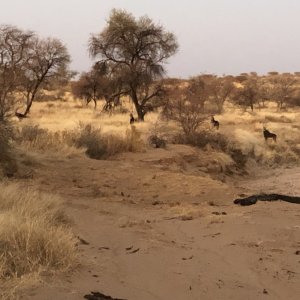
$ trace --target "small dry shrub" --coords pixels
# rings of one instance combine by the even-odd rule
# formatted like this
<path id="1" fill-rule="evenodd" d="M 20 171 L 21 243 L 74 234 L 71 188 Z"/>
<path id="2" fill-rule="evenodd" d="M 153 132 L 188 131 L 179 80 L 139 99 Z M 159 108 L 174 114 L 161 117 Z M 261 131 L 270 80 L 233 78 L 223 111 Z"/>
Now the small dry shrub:
<path id="1" fill-rule="evenodd" d="M 43 194 L 28 188 L 23 188 L 19 185 L 15 184 L 0 184 L 0 254 L 0 280 L 18 278 L 24 275 L 44 270 L 53 271 L 59 270 L 66 271 L 73 267 L 76 261 L 76 240 L 69 227 L 67 219 L 63 212 L 60 200 L 56 196 Z"/>
<path id="2" fill-rule="evenodd" d="M 1 123 L 0 124 L 0 162 L 3 163 L 10 157 L 10 141 L 9 143 L 10 137 L 10 130 L 5 124 Z"/>
<path id="3" fill-rule="evenodd" d="M 178 135 L 175 139 L 176 142 L 187 144 L 198 147 L 199 148 L 204 148 L 208 145 L 209 145 L 216 150 L 220 150 L 224 152 L 226 152 L 227 147 L 229 142 L 227 137 L 217 132 L 215 132 L 207 130 L 203 130 L 191 133 L 187 135 Z"/>
<path id="4" fill-rule="evenodd" d="M 179 143 L 188 144 L 200 148 L 205 148 L 212 149 L 223 152 L 229 155 L 233 160 L 239 168 L 244 168 L 246 164 L 249 153 L 245 154 L 238 146 L 237 144 L 230 141 L 228 137 L 218 132 L 207 130 L 202 130 L 186 135 L 180 135 L 176 137 L 175 142 Z"/>
<path id="5" fill-rule="evenodd" d="M 0 178 L 3 176 L 12 176 L 17 170 L 17 165 L 13 156 L 12 150 L 11 143 L 13 137 L 13 133 L 12 129 L 9 124 L 4 123 L 0 122 Z"/>
<path id="6" fill-rule="evenodd" d="M 265 118 L 266 121 L 277 123 L 292 123 L 293 121 L 287 117 L 283 115 L 279 116 L 270 115 L 266 115 Z"/>
<path id="7" fill-rule="evenodd" d="M 118 135 L 114 134 L 103 134 L 100 128 L 96 128 L 89 124 L 85 125 L 81 124 L 77 133 L 75 132 L 74 138 L 74 142 L 77 147 L 82 147 L 86 148 L 86 154 L 90 157 L 96 159 L 104 159 L 119 153 L 126 152 L 137 152 L 141 151 L 143 147 L 143 143 L 141 139 L 140 134 L 136 129 L 135 126 L 131 126 L 131 128 L 126 131 L 125 136 Z"/>
<path id="8" fill-rule="evenodd" d="M 46 129 L 42 129 L 37 125 L 25 125 L 18 131 L 17 140 L 21 145 L 38 150 L 45 151 L 58 151 L 60 153 L 68 148 L 81 148 L 86 149 L 86 154 L 90 157 L 96 159 L 105 159 L 121 152 L 138 152 L 143 150 L 143 143 L 140 134 L 134 126 L 126 131 L 125 135 L 107 134 L 102 133 L 101 128 L 94 127 L 90 124 L 80 124 L 75 130 L 66 130 L 59 132 L 51 132 Z"/>
<path id="9" fill-rule="evenodd" d="M 59 151 L 67 145 L 63 143 L 62 136 L 60 132 L 50 132 L 49 130 L 41 128 L 37 125 L 25 125 L 19 129 L 17 133 L 16 140 L 17 142 L 26 147 L 42 151 Z"/>
<path id="10" fill-rule="evenodd" d="M 150 135 L 148 139 L 149 144 L 153 146 L 155 148 L 166 148 L 166 140 L 161 137 L 157 136 L 159 135 L 154 134 L 152 135 Z"/>
<path id="11" fill-rule="evenodd" d="M 194 134 L 208 116 L 203 115 L 203 110 L 202 106 L 197 103 L 191 102 L 184 100 L 178 100 L 176 101 L 170 101 L 166 103 L 162 112 L 162 116 L 168 120 L 174 120 L 179 124 L 183 131 L 185 135 Z"/>

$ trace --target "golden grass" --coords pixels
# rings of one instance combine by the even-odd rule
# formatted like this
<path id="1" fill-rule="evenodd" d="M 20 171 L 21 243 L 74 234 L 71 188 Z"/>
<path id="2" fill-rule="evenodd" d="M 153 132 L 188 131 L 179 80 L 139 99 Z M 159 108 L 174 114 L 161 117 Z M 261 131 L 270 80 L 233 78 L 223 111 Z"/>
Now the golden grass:
<path id="1" fill-rule="evenodd" d="M 144 150 L 144 143 L 141 138 L 139 133 L 134 125 L 126 129 L 125 134 L 115 133 L 111 134 L 107 133 L 103 133 L 101 128 L 94 127 L 93 125 L 80 123 L 75 129 L 52 132 L 47 129 L 40 128 L 38 125 L 24 125 L 19 130 L 17 136 L 17 140 L 20 145 L 28 149 L 44 152 L 57 153 L 68 156 L 77 152 L 85 150 L 86 153 L 89 157 L 97 159 L 105 159 L 119 153 L 126 152 L 138 152 Z"/>
<path id="2" fill-rule="evenodd" d="M 9 124 L 5 124 L 0 122 L 0 179 L 4 177 L 5 176 L 12 176 L 17 170 L 17 165 L 12 153 L 11 144 L 12 137 L 13 135 L 11 126 Z"/>
<path id="3" fill-rule="evenodd" d="M 44 194 L 32 189 L 23 187 L 21 185 L 9 183 L 0 183 L 0 188 L 1 192 L 0 197 L 0 283 L 5 284 L 13 280 L 22 280 L 26 275 L 34 276 L 41 271 L 65 271 L 69 270 L 75 266 L 77 258 L 76 251 L 76 241 L 68 224 L 68 220 L 62 209 L 62 204 L 59 198 L 53 195 Z"/>
<path id="4" fill-rule="evenodd" d="M 179 125 L 172 121 L 163 121 L 158 113 L 150 113 L 146 115 L 145 122 L 136 123 L 133 132 L 129 124 L 129 113 L 115 113 L 111 115 L 101 112 L 101 102 L 96 110 L 91 106 L 87 108 L 83 102 L 73 99 L 69 94 L 66 101 L 42 102 L 34 104 L 30 119 L 18 123 L 21 128 L 28 125 L 34 128 L 34 124 L 39 124 L 39 129 L 46 129 L 51 138 L 43 139 L 42 134 L 35 143 L 31 143 L 32 148 L 51 149 L 55 150 L 55 146 L 64 147 L 66 152 L 78 151 L 76 143 L 68 141 L 71 131 L 74 141 L 74 133 L 77 129 L 77 142 L 79 136 L 85 132 L 89 144 L 99 152 L 104 151 L 103 158 L 109 157 L 121 152 L 131 151 L 136 152 L 143 150 L 142 141 L 146 144 L 151 135 L 159 136 L 168 142 L 174 142 L 174 137 L 181 131 Z M 300 145 L 299 133 L 300 125 L 300 109 L 295 109 L 288 111 L 278 111 L 275 104 L 268 103 L 266 108 L 257 109 L 253 112 L 240 109 L 230 103 L 226 103 L 223 114 L 214 117 L 221 122 L 219 133 L 215 133 L 211 126 L 209 117 L 203 124 L 201 130 L 205 129 L 206 134 L 204 143 L 216 148 L 216 144 L 222 144 L 224 140 L 241 150 L 242 154 L 255 159 L 257 163 L 271 165 L 298 162 Z M 273 145 L 271 141 L 265 143 L 262 133 L 263 126 L 276 133 L 279 138 L 277 144 Z M 128 112 L 134 112 L 134 106 L 126 99 L 123 101 Z M 88 134 L 82 129 L 90 125 L 94 134 Z M 80 145 L 88 152 L 87 145 Z M 78 123 L 83 124 L 78 132 Z M 220 146 L 221 151 L 224 151 L 224 147 Z M 94 135 L 94 141 L 90 136 Z M 135 144 L 134 140 L 139 142 Z M 63 152 L 63 149 L 57 151 Z"/>
<path id="5" fill-rule="evenodd" d="M 78 147 L 86 147 L 86 153 L 89 157 L 97 159 L 104 159 L 115 155 L 119 153 L 126 152 L 137 152 L 142 151 L 144 145 L 140 137 L 140 133 L 136 130 L 135 126 L 131 126 L 131 128 L 126 130 L 125 135 L 115 134 L 102 133 L 101 128 L 95 128 L 90 124 L 85 125 L 81 124 L 78 131 L 74 131 L 69 133 L 72 138 L 74 145 Z"/>

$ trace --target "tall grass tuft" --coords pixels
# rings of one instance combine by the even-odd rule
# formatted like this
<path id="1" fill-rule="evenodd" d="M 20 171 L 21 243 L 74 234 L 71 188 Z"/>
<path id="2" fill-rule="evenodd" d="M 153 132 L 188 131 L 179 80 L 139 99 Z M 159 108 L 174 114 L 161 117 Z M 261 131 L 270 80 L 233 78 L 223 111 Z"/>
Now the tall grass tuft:
<path id="1" fill-rule="evenodd" d="M 0 197 L 0 280 L 21 278 L 24 275 L 30 274 L 41 270 L 56 271 L 66 271 L 73 267 L 76 261 L 76 241 L 68 225 L 68 220 L 62 209 L 62 204 L 58 197 L 41 193 L 29 188 L 23 188 L 17 184 L 8 184 L 1 183 L 0 188 L 1 192 Z"/>
<path id="2" fill-rule="evenodd" d="M 7 124 L 2 122 L 0 122 L 0 178 L 4 176 L 12 176 L 17 170 L 17 165 L 14 159 L 12 151 L 11 142 L 13 136 L 13 132 L 11 127 Z"/>

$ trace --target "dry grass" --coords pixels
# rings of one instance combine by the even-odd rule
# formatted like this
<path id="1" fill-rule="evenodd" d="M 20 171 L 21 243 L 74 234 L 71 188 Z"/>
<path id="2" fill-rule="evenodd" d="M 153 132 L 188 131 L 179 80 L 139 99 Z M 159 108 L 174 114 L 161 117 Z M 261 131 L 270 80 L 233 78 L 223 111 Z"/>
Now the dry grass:
<path id="1" fill-rule="evenodd" d="M 73 141 L 76 146 L 80 148 L 82 147 L 86 148 L 86 154 L 90 157 L 96 159 L 104 159 L 115 155 L 119 153 L 126 152 L 138 152 L 143 150 L 143 143 L 140 137 L 140 133 L 136 130 L 135 126 L 131 126 L 131 128 L 126 130 L 125 135 L 111 134 L 103 134 L 100 128 L 95 128 L 90 124 L 85 125 L 80 125 L 78 132 L 71 133 L 71 137 L 73 134 Z"/>
<path id="2" fill-rule="evenodd" d="M 5 124 L 0 122 L 0 179 L 4 176 L 12 176 L 17 170 L 17 165 L 13 156 L 12 150 L 11 147 L 11 141 L 13 136 L 12 129 L 9 125 L 10 124 Z"/>
<path id="3" fill-rule="evenodd" d="M 66 271 L 73 267 L 76 261 L 76 241 L 68 225 L 68 220 L 63 211 L 60 199 L 52 195 L 43 194 L 28 188 L 24 188 L 17 184 L 0 183 L 0 257 L 0 282 L 5 283 L 12 280 L 21 280 L 24 275 L 34 275 L 41 271 Z"/>
<path id="4" fill-rule="evenodd" d="M 23 144 L 29 143 L 34 148 L 39 148 L 44 151 L 51 149 L 60 152 L 73 153 L 79 147 L 83 147 L 91 157 L 100 158 L 108 158 L 118 153 L 130 151 L 135 152 L 140 151 L 144 148 L 141 141 L 147 144 L 151 140 L 151 136 L 156 136 L 168 142 L 174 142 L 174 138 L 182 131 L 176 122 L 160 120 L 159 113 L 147 113 L 145 122 L 135 124 L 135 131 L 133 132 L 129 125 L 129 115 L 125 113 L 116 113 L 112 115 L 101 113 L 101 102 L 96 111 L 92 107 L 87 107 L 82 103 L 69 97 L 66 101 L 59 101 L 48 103 L 35 103 L 30 119 L 20 122 L 20 128 L 30 126 L 34 128 L 33 122 L 40 125 L 36 130 L 39 136 L 34 142 L 24 138 Z M 199 133 L 193 135 L 189 141 L 182 137 L 179 143 L 187 143 L 211 151 L 211 149 L 227 154 L 239 164 L 245 165 L 245 158 L 259 165 L 267 165 L 290 164 L 297 163 L 299 159 L 300 145 L 299 133 L 300 123 L 300 111 L 296 109 L 292 111 L 277 111 L 276 105 L 269 103 L 267 107 L 253 112 L 242 110 L 227 102 L 224 108 L 224 114 L 214 116 L 220 123 L 219 133 L 211 128 L 210 117 L 202 124 Z M 278 135 L 278 143 L 273 145 L 271 141 L 265 143 L 262 133 L 263 125 Z M 125 111 L 134 112 L 133 106 L 125 98 Z M 78 122 L 84 124 L 78 130 Z M 47 130 L 46 134 L 41 133 L 40 129 Z M 58 150 L 54 147 L 63 148 Z"/>
<path id="5" fill-rule="evenodd" d="M 168 211 L 169 211 L 171 215 L 170 219 L 174 219 L 172 218 L 179 219 L 185 221 L 196 219 L 204 216 L 204 213 L 202 209 L 198 207 L 192 206 L 194 205 L 189 205 L 185 204 L 185 205 L 178 204 L 174 206 L 169 208 Z"/>
<path id="6" fill-rule="evenodd" d="M 253 154 L 255 159 L 258 163 L 271 166 L 289 164 L 294 164 L 299 162 L 299 154 L 298 149 L 300 144 L 299 131 L 298 127 L 300 114 L 296 111 L 287 113 L 265 112 L 257 112 L 254 116 L 246 121 L 240 122 L 239 118 L 236 119 L 235 124 L 231 124 L 227 127 L 224 123 L 224 131 L 232 140 L 236 142 L 245 154 Z M 277 133 L 277 143 L 273 143 L 272 141 L 265 142 L 263 136 L 262 129 L 264 125 L 272 132 Z"/>
<path id="7" fill-rule="evenodd" d="M 17 141 L 24 147 L 44 152 L 56 152 L 69 155 L 76 152 L 76 149 L 84 149 L 88 156 L 95 159 L 105 159 L 113 156 L 118 153 L 127 152 L 136 152 L 143 151 L 144 144 L 140 137 L 140 133 L 136 130 L 135 126 L 132 126 L 126 130 L 124 134 L 113 134 L 103 133 L 101 129 L 89 124 L 80 123 L 74 130 L 65 130 L 56 132 L 52 132 L 46 129 L 42 129 L 37 125 L 25 125 L 18 130 Z"/>

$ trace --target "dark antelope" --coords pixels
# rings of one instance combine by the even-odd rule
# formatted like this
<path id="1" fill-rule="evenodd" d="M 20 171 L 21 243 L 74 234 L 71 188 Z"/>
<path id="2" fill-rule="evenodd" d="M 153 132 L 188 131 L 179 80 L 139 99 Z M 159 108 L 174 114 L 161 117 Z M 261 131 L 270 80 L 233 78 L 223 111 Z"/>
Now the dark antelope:
<path id="1" fill-rule="evenodd" d="M 29 117 L 24 114 L 20 113 L 16 111 L 15 114 L 16 117 L 20 120 L 27 118 Z"/>
<path id="2" fill-rule="evenodd" d="M 135 120 L 132 113 L 130 115 L 130 124 L 132 124 L 136 121 Z"/>
<path id="3" fill-rule="evenodd" d="M 217 128 L 218 129 L 219 129 L 219 125 L 220 125 L 219 121 L 215 120 L 213 115 L 211 118 L 211 122 L 212 126 Z"/>
<path id="4" fill-rule="evenodd" d="M 273 139 L 274 142 L 276 142 L 277 136 L 275 133 L 272 133 L 269 131 L 264 127 L 263 129 L 263 133 L 265 141 L 266 141 L 270 138 Z"/>

